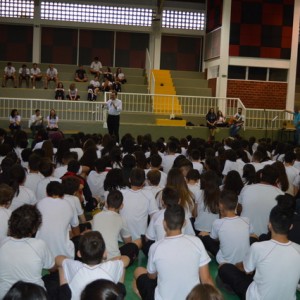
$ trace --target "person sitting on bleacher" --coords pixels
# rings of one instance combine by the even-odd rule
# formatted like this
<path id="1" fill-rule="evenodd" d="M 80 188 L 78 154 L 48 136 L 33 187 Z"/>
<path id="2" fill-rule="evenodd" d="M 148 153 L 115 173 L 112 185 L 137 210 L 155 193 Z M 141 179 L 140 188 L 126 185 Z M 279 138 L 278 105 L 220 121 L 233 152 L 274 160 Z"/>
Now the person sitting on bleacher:
<path id="1" fill-rule="evenodd" d="M 46 72 L 45 79 L 45 84 L 44 88 L 47 89 L 48 87 L 49 80 L 50 81 L 54 81 L 57 86 L 58 80 L 58 72 L 56 68 L 51 64 L 50 63 L 49 67 Z"/>
<path id="2" fill-rule="evenodd" d="M 89 86 L 88 87 L 88 95 L 87 100 L 92 101 L 96 101 L 98 92 L 99 92 L 100 86 L 101 85 L 99 81 L 99 77 L 96 75 L 90 82 Z"/>
<path id="3" fill-rule="evenodd" d="M 40 81 L 42 78 L 42 74 L 40 68 L 38 68 L 36 63 L 33 63 L 33 67 L 31 68 L 30 73 L 32 84 L 32 88 L 35 89 L 36 87 L 36 81 Z"/>
<path id="4" fill-rule="evenodd" d="M 87 82 L 88 80 L 86 73 L 86 72 L 83 67 L 83 65 L 81 65 L 78 67 L 80 68 L 75 71 L 75 76 L 74 80 L 77 82 Z"/>
<path id="5" fill-rule="evenodd" d="M 66 97 L 69 100 L 79 100 L 80 98 L 80 96 L 78 94 L 78 89 L 76 87 L 75 83 L 71 83 L 69 87 L 68 93 Z"/>
<path id="6" fill-rule="evenodd" d="M 121 68 L 117 68 L 116 73 L 114 75 L 114 80 L 117 81 L 121 82 L 123 84 L 127 82 L 126 77 L 125 79 L 125 75 L 122 71 Z"/>
<path id="7" fill-rule="evenodd" d="M 19 70 L 19 87 L 21 87 L 23 79 L 24 80 L 26 81 L 26 87 L 29 88 L 29 81 L 30 75 L 30 71 L 26 64 L 23 64 L 21 68 Z"/>
<path id="8" fill-rule="evenodd" d="M 95 57 L 93 62 L 91 64 L 90 69 L 90 73 L 94 75 L 99 77 L 102 73 L 102 63 L 100 62 L 98 57 Z"/>
<path id="9" fill-rule="evenodd" d="M 6 87 L 8 78 L 9 80 L 10 78 L 13 82 L 14 87 L 17 87 L 15 79 L 15 73 L 16 71 L 11 62 L 8 62 L 6 68 L 5 66 L 4 73 L 2 83 L 2 87 Z"/>

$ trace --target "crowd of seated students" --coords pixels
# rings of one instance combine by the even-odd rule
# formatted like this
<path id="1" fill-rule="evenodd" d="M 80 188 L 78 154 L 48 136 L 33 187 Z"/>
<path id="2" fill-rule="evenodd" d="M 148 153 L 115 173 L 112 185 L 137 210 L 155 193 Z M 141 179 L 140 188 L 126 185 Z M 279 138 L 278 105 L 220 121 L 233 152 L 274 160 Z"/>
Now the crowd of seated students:
<path id="1" fill-rule="evenodd" d="M 123 299 L 127 293 L 124 283 L 127 268 L 131 268 L 141 250 L 147 258 L 147 268 L 139 267 L 134 270 L 133 290 L 143 299 L 206 299 L 223 299 L 208 270 L 212 259 L 220 266 L 216 280 L 218 288 L 235 293 L 242 299 L 294 299 L 300 276 L 300 203 L 299 189 L 300 181 L 300 148 L 264 139 L 258 141 L 254 138 L 244 140 L 230 137 L 221 142 L 204 140 L 190 136 L 179 139 L 171 135 L 166 142 L 163 137 L 154 141 L 149 133 L 135 138 L 130 134 L 123 135 L 119 145 L 113 136 L 80 133 L 67 138 L 48 135 L 46 130 L 39 130 L 31 146 L 28 145 L 26 133 L 21 131 L 10 135 L 0 128 L 0 299 L 11 299 L 13 292 L 26 293 L 26 288 L 41 295 L 34 299 L 45 299 L 45 290 L 50 299 L 105 299 L 102 289 L 107 289 L 117 299 Z M 42 269 L 47 269 L 49 273 L 42 277 Z"/>

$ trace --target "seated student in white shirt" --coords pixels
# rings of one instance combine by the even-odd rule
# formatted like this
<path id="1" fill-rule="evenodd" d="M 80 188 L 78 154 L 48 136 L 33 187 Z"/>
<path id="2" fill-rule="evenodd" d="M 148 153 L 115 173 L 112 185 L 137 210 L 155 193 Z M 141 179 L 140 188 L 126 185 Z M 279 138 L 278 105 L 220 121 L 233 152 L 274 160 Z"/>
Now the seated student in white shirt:
<path id="1" fill-rule="evenodd" d="M 131 189 L 125 189 L 121 191 L 123 195 L 124 199 L 124 205 L 120 212 L 121 216 L 125 219 L 128 225 L 129 231 L 131 235 L 133 240 L 139 239 L 141 235 L 145 234 L 147 227 L 148 217 L 153 215 L 158 209 L 155 199 L 151 191 L 149 191 L 144 188 L 145 178 L 145 173 L 143 169 L 135 168 L 131 170 L 130 179 Z"/>
<path id="2" fill-rule="evenodd" d="M 158 196 L 160 191 L 164 188 L 163 187 L 159 185 L 161 177 L 161 173 L 157 170 L 153 169 L 146 173 L 146 178 L 147 176 L 145 189 L 151 191 L 153 194 L 155 198 L 160 198 L 156 196 Z M 159 208 L 159 204 L 157 200 L 157 204 Z"/>
<path id="3" fill-rule="evenodd" d="M 200 239 L 196 237 L 182 234 L 181 230 L 185 221 L 185 212 L 182 206 L 178 205 L 174 205 L 167 208 L 164 214 L 164 220 L 163 222 L 166 233 L 166 238 L 155 243 L 150 248 L 147 269 L 140 267 L 134 271 L 134 275 L 136 286 L 136 291 L 142 299 L 185 299 L 193 287 L 199 283 L 207 283 L 213 285 L 213 283 L 208 266 L 210 259 Z"/>
<path id="4" fill-rule="evenodd" d="M 214 221 L 210 234 L 206 232 L 200 232 L 201 239 L 207 251 L 211 252 L 212 254 L 216 256 L 216 259 L 219 264 L 228 263 L 234 264 L 242 261 L 245 257 L 250 247 L 250 235 L 253 231 L 248 218 L 237 216 L 235 212 L 238 201 L 237 195 L 233 191 L 223 190 L 220 195 L 219 206 L 221 218 Z"/>
<path id="5" fill-rule="evenodd" d="M 296 156 L 294 152 L 292 151 L 288 151 L 290 152 L 285 153 L 284 161 L 284 165 L 285 169 L 289 184 L 288 190 L 285 192 L 293 196 L 295 196 L 294 184 L 293 186 L 293 184 L 296 178 L 299 173 L 299 170 L 293 166 L 294 162 L 295 162 Z"/>
<path id="6" fill-rule="evenodd" d="M 8 228 L 8 221 L 11 215 L 11 211 L 9 208 L 10 205 L 14 195 L 14 191 L 11 187 L 4 183 L 3 183 L 1 184 L 0 185 L 0 243 L 6 236 L 7 238 Z"/>
<path id="7" fill-rule="evenodd" d="M 64 199 L 63 187 L 61 183 L 52 180 L 47 186 L 47 197 L 44 198 L 37 203 L 37 207 L 42 214 L 43 222 L 41 226 L 37 232 L 36 237 L 45 241 L 54 256 L 61 254 L 71 258 L 75 257 L 75 249 L 74 244 L 70 239 L 70 229 L 71 227 L 73 237 L 80 235 L 78 217 L 76 212 L 66 199 Z"/>
<path id="8" fill-rule="evenodd" d="M 118 257 L 121 255 L 129 257 L 130 261 L 130 265 L 132 264 L 138 255 L 142 240 L 138 239 L 133 242 L 125 220 L 120 216 L 119 211 L 123 206 L 123 196 L 121 192 L 116 190 L 109 192 L 107 198 L 106 205 L 107 209 L 102 211 L 101 213 L 96 214 L 91 222 L 92 224 L 92 229 L 101 233 L 106 244 L 107 256 L 108 259 Z M 118 241 L 120 236 L 125 244 L 119 248 Z"/>
<path id="9" fill-rule="evenodd" d="M 9 236 L 3 240 L 0 246 L 0 298 L 1 300 L 13 284 L 20 280 L 37 284 L 40 286 L 45 287 L 44 281 L 42 279 L 42 269 L 52 269 L 54 266 L 54 258 L 52 254 L 44 241 L 33 237 L 41 224 L 42 220 L 41 214 L 38 209 L 34 206 L 26 204 L 16 209 L 12 214 L 9 220 Z"/>
<path id="10" fill-rule="evenodd" d="M 152 217 L 148 226 L 146 233 L 144 237 L 142 236 L 143 247 L 142 249 L 145 255 L 148 256 L 149 248 L 153 243 L 162 239 L 166 236 L 166 233 L 163 225 L 164 213 L 167 207 L 180 203 L 180 199 L 178 191 L 172 187 L 165 187 L 162 191 L 162 205 L 163 205 L 162 209 L 156 212 Z M 182 229 L 183 233 L 190 235 L 195 235 L 191 222 L 187 214 L 185 214 L 185 223 Z"/>
<path id="11" fill-rule="evenodd" d="M 39 172 L 39 168 L 41 161 L 41 157 L 38 155 L 34 153 L 32 153 L 29 158 L 28 161 L 28 165 L 29 169 L 27 173 L 26 178 L 24 185 L 26 187 L 33 191 L 35 194 L 36 190 L 36 187 L 39 181 L 43 179 L 45 177 Z"/>
<path id="12" fill-rule="evenodd" d="M 76 152 L 65 152 L 62 157 L 62 165 L 59 166 L 55 168 L 54 173 L 53 171 L 53 176 L 59 179 L 63 177 L 68 171 L 68 166 L 69 162 L 73 160 L 77 160 L 78 156 Z"/>
<path id="13" fill-rule="evenodd" d="M 170 141 L 167 145 L 167 151 L 166 155 L 162 157 L 162 164 L 163 172 L 165 172 L 167 174 L 172 167 L 175 159 L 175 158 L 180 154 L 176 153 L 177 149 L 177 145 L 174 141 Z"/>
<path id="14" fill-rule="evenodd" d="M 197 149 L 193 149 L 195 150 L 192 150 L 191 154 L 190 159 L 193 165 L 193 168 L 199 171 L 200 175 L 202 173 L 203 169 L 203 165 L 200 160 L 201 159 L 201 155 L 199 150 Z"/>
<path id="15" fill-rule="evenodd" d="M 78 256 L 81 258 L 82 262 L 73 260 L 61 255 L 56 257 L 56 264 L 59 269 L 60 279 L 60 288 L 61 292 L 69 296 L 64 299 L 80 300 L 81 291 L 82 292 L 86 285 L 98 279 L 107 279 L 119 285 L 123 292 L 124 296 L 126 292 L 123 284 L 125 275 L 124 268 L 128 266 L 129 262 L 129 258 L 126 256 L 121 256 L 120 259 L 110 260 L 106 260 L 106 248 L 104 240 L 101 234 L 96 231 L 90 231 L 81 236 L 79 244 Z"/>
<path id="16" fill-rule="evenodd" d="M 159 186 L 164 187 L 165 187 L 167 179 L 167 174 L 159 169 L 161 169 L 162 159 L 162 157 L 158 154 L 152 154 L 150 158 L 150 168 L 145 170 L 146 176 L 148 171 L 149 172 L 151 170 L 159 170 L 159 171 L 161 174 L 160 179 Z"/>
<path id="17" fill-rule="evenodd" d="M 287 234 L 291 228 L 293 220 L 293 210 L 286 207 L 286 201 L 282 201 L 281 204 L 276 205 L 271 211 L 269 219 L 269 228 L 271 232 L 271 240 L 252 244 L 248 253 L 243 262 L 235 265 L 231 264 L 223 264 L 219 269 L 219 275 L 221 279 L 225 284 L 229 285 L 238 296 L 243 299 L 263 299 L 267 300 L 276 299 L 296 299 L 296 292 L 297 286 L 300 276 L 300 246 L 288 240 Z M 255 272 L 254 278 L 252 272 Z"/>
<path id="18" fill-rule="evenodd" d="M 108 162 L 107 158 L 103 157 L 96 160 L 94 164 L 95 170 L 91 170 L 87 178 L 87 182 L 90 188 L 92 195 L 95 196 L 99 197 L 102 201 L 105 199 L 104 192 L 104 181 L 108 172 L 107 168 L 108 166 Z"/>
<path id="19" fill-rule="evenodd" d="M 200 188 L 200 174 L 198 170 L 196 169 L 191 169 L 187 174 L 186 179 L 188 188 L 192 193 L 194 197 L 193 198 L 196 203 L 199 203 L 201 195 Z"/>

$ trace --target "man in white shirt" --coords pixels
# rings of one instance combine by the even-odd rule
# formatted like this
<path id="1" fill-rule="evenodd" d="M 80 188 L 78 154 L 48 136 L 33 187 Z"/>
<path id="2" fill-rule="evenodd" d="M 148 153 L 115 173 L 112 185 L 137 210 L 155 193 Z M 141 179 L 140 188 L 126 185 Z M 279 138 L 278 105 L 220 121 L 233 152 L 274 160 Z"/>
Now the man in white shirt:
<path id="1" fill-rule="evenodd" d="M 38 68 L 37 63 L 33 63 L 33 66 L 30 71 L 30 75 L 32 83 L 32 88 L 35 89 L 36 87 L 36 81 L 40 81 L 42 78 L 42 74 L 40 68 Z"/>
<path id="2" fill-rule="evenodd" d="M 233 123 L 230 127 L 230 135 L 231 137 L 235 137 L 238 133 L 239 131 L 242 127 L 244 123 L 245 118 L 243 114 L 242 116 L 242 108 L 238 108 L 238 112 L 233 116 Z"/>
<path id="3" fill-rule="evenodd" d="M 164 217 L 164 225 L 166 232 L 165 238 L 153 244 L 150 248 L 147 269 L 140 267 L 135 270 L 134 275 L 137 289 L 136 292 L 144 299 L 168 300 L 179 299 L 185 299 L 192 288 L 199 283 L 214 285 L 210 275 L 208 266 L 210 259 L 200 239 L 195 237 L 182 234 L 181 229 L 185 220 L 185 212 L 181 205 L 174 205 L 166 209 Z"/>
<path id="4" fill-rule="evenodd" d="M 47 89 L 48 87 L 48 85 L 49 81 L 53 81 L 55 82 L 55 86 L 57 86 L 58 82 L 58 72 L 56 68 L 51 64 L 50 63 L 49 67 L 46 72 L 45 79 L 45 84 L 44 88 Z"/>
<path id="5" fill-rule="evenodd" d="M 177 149 L 177 145 L 174 141 L 170 141 L 167 145 L 167 153 L 166 155 L 162 157 L 162 162 L 163 172 L 165 172 L 167 174 L 172 167 L 175 159 L 175 158 L 180 154 L 176 153 Z"/>
<path id="6" fill-rule="evenodd" d="M 283 195 L 284 193 L 278 188 L 275 185 L 278 178 L 278 173 L 276 169 L 271 165 L 267 165 L 262 169 L 261 178 L 261 182 L 257 184 L 248 185 L 243 188 L 240 194 L 239 203 L 242 207 L 241 217 L 247 217 L 252 225 L 254 230 L 254 234 L 258 236 L 264 233 L 265 235 L 268 231 L 268 223 L 269 215 L 271 210 L 277 203 L 275 199 L 278 195 Z"/>
<path id="7" fill-rule="evenodd" d="M 2 83 L 2 87 L 6 87 L 7 83 L 7 80 L 10 79 L 12 80 L 14 87 L 17 87 L 15 73 L 16 71 L 11 62 L 8 62 L 6 67 L 4 69 L 4 73 Z"/>
<path id="8" fill-rule="evenodd" d="M 44 128 L 43 123 L 43 115 L 42 117 L 40 109 L 36 109 L 35 112 L 36 113 L 32 115 L 29 121 L 28 126 L 31 129 L 33 138 L 35 138 L 35 133 Z"/>
<path id="9" fill-rule="evenodd" d="M 98 57 L 95 57 L 93 62 L 91 63 L 90 68 L 90 73 L 99 77 L 102 73 L 102 63 L 100 62 Z"/>
<path id="10" fill-rule="evenodd" d="M 268 225 L 271 232 L 271 240 L 267 241 L 254 243 L 251 247 L 243 262 L 236 265 L 228 264 L 223 264 L 219 269 L 219 275 L 223 282 L 231 287 L 236 294 L 242 299 L 256 300 L 259 299 L 269 300 L 278 299 L 296 299 L 296 292 L 297 286 L 300 276 L 300 246 L 288 240 L 288 233 L 292 226 L 293 220 L 293 209 L 289 209 L 286 205 L 277 204 L 271 211 Z M 282 200 L 282 203 L 288 201 L 288 198 Z M 250 273 L 255 272 L 254 278 Z M 279 196 L 284 198 L 286 196 Z"/>
<path id="11" fill-rule="evenodd" d="M 110 98 L 106 103 L 106 107 L 108 111 L 107 124 L 108 130 L 110 135 L 113 136 L 113 134 L 116 138 L 116 141 L 119 142 L 119 132 L 120 118 L 120 114 L 122 110 L 122 101 L 118 99 L 117 98 L 117 92 L 113 90 L 110 94 Z"/>
<path id="12" fill-rule="evenodd" d="M 121 215 L 125 220 L 127 222 L 128 228 L 133 240 L 139 239 L 143 235 L 145 234 L 147 227 L 148 216 L 152 217 L 151 216 L 158 210 L 156 202 L 152 192 L 143 188 L 145 181 L 145 175 L 144 170 L 138 168 L 134 168 L 131 172 L 130 177 L 131 188 L 122 190 L 124 201 L 123 200 L 124 205 L 120 212 Z"/>
<path id="13" fill-rule="evenodd" d="M 21 87 L 23 79 L 24 80 L 26 81 L 26 86 L 28 89 L 29 85 L 30 71 L 26 64 L 23 64 L 21 68 L 19 68 L 19 87 Z"/>

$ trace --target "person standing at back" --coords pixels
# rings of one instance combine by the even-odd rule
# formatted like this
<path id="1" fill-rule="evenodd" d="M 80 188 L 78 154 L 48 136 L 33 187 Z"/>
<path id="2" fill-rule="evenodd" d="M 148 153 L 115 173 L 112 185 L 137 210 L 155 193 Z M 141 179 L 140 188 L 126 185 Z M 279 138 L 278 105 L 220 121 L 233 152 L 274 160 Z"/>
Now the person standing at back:
<path id="1" fill-rule="evenodd" d="M 116 141 L 119 142 L 119 132 L 120 118 L 120 114 L 122 110 L 122 101 L 118 99 L 117 98 L 117 92 L 113 90 L 110 94 L 110 99 L 107 101 L 106 105 L 108 112 L 107 124 L 109 133 L 112 137 L 113 134 L 116 138 Z"/>

